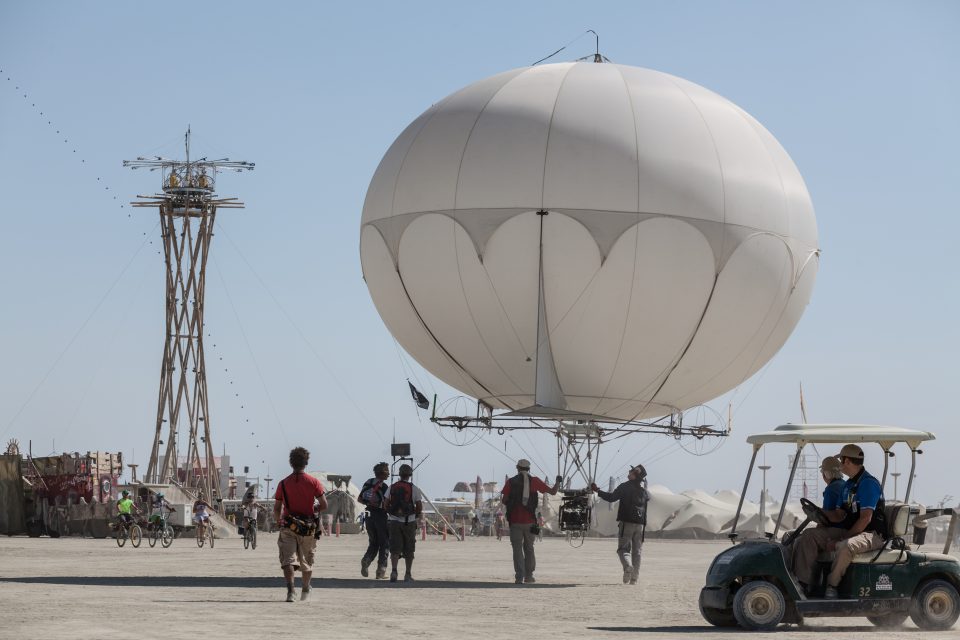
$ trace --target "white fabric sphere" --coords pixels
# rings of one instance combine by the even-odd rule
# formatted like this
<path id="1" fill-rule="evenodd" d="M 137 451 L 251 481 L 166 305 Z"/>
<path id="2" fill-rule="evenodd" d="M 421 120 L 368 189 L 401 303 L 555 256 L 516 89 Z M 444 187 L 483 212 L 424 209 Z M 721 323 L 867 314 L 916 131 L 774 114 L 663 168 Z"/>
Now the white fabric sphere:
<path id="1" fill-rule="evenodd" d="M 541 408 L 626 420 L 660 416 L 705 402 L 735 387 L 763 366 L 785 343 L 810 299 L 818 264 L 817 233 L 812 203 L 798 170 L 775 138 L 746 112 L 720 96 L 680 78 L 638 67 L 580 62 L 514 69 L 472 84 L 432 106 L 405 129 L 385 154 L 370 184 L 362 214 L 360 251 L 364 278 L 381 317 L 400 344 L 430 372 L 466 394 L 503 409 Z M 543 294 L 540 288 L 541 230 Z"/>

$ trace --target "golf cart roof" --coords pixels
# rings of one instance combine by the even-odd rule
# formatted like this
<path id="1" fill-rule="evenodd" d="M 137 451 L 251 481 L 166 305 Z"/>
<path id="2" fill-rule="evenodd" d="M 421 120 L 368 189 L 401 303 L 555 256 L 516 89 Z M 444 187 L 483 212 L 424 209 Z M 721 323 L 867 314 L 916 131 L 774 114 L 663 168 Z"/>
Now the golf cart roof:
<path id="1" fill-rule="evenodd" d="M 771 443 L 794 443 L 800 445 L 811 443 L 835 443 L 840 444 L 860 442 L 874 442 L 880 444 L 884 449 L 888 449 L 896 443 L 902 442 L 907 444 L 914 450 L 922 442 L 935 439 L 935 435 L 931 432 L 888 426 L 843 424 L 785 424 L 771 431 L 755 434 L 747 437 L 747 442 L 756 446 Z"/>

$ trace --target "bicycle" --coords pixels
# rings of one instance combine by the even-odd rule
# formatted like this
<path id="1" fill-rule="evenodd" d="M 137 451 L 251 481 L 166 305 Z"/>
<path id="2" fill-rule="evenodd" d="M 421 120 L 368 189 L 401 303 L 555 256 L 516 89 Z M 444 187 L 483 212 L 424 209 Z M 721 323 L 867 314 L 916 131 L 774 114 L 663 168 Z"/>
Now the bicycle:
<path id="1" fill-rule="evenodd" d="M 214 534 L 215 526 L 208 520 L 205 522 L 200 522 L 196 528 L 196 537 L 197 545 L 200 549 L 204 546 L 205 542 L 209 541 L 210 548 L 213 549 L 215 539 Z"/>
<path id="2" fill-rule="evenodd" d="M 135 521 L 126 522 L 121 519 L 115 524 L 117 545 L 122 548 L 125 544 L 128 538 L 134 548 L 139 548 L 142 538 L 142 529 Z"/>
<path id="3" fill-rule="evenodd" d="M 149 533 L 148 542 L 150 547 L 153 548 L 159 540 L 163 548 L 169 548 L 173 542 L 174 536 L 173 528 L 167 522 L 167 516 L 165 514 L 152 517 L 149 525 Z"/>
<path id="4" fill-rule="evenodd" d="M 255 551 L 257 542 L 257 532 L 256 521 L 246 516 L 244 518 L 244 535 L 243 540 L 245 549 L 249 548 Z"/>

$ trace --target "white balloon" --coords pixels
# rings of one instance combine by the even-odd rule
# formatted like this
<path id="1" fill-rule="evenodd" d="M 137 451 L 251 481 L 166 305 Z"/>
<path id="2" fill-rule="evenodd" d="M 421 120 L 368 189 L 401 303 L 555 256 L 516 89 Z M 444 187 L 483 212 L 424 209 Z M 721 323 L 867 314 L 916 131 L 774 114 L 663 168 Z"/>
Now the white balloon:
<path id="1" fill-rule="evenodd" d="M 708 401 L 741 383 L 765 364 L 785 343 L 810 299 L 818 265 L 817 230 L 812 204 L 799 171 L 773 136 L 741 108 L 696 84 L 659 72 L 629 66 L 580 62 L 515 69 L 472 84 L 437 103 L 409 125 L 388 150 L 371 181 L 362 214 L 360 252 L 365 281 L 381 317 L 400 344 L 430 372 L 457 389 L 500 409 L 525 410 L 539 415 L 584 413 L 622 421 L 665 415 Z"/>

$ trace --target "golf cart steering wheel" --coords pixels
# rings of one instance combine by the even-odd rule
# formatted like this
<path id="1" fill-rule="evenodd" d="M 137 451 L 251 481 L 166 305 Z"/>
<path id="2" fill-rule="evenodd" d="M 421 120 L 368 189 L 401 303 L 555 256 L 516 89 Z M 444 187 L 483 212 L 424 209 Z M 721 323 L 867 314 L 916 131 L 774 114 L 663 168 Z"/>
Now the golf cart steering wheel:
<path id="1" fill-rule="evenodd" d="M 831 523 L 825 512 L 818 506 L 816 504 L 805 498 L 800 498 L 800 501 L 803 511 L 809 520 L 815 522 L 821 526 L 829 526 Z"/>

